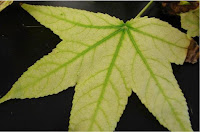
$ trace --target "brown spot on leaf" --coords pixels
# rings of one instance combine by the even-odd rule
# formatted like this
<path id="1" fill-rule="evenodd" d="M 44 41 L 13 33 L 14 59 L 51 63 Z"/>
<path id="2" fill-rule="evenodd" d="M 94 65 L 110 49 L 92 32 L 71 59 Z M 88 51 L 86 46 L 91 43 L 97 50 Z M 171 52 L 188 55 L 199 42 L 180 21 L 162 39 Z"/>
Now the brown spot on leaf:
<path id="1" fill-rule="evenodd" d="M 199 58 L 199 46 L 196 41 L 195 41 L 192 39 L 188 48 L 187 56 L 186 57 L 185 62 L 188 62 L 193 64 L 197 62 Z"/>
<path id="2" fill-rule="evenodd" d="M 176 15 L 182 13 L 188 12 L 189 10 L 193 10 L 199 7 L 199 2 L 197 1 L 190 1 L 190 3 L 189 1 L 190 5 L 180 5 L 179 2 L 162 2 L 162 6 L 163 6 L 165 11 L 172 15 Z"/>

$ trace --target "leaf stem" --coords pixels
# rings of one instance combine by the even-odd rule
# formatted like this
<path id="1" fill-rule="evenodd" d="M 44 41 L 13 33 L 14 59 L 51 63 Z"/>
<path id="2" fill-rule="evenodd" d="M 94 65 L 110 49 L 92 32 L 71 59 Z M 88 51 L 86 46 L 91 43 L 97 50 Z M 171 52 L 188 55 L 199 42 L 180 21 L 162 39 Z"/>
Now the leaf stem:
<path id="1" fill-rule="evenodd" d="M 139 14 L 134 18 L 137 18 L 141 16 L 152 3 L 154 1 L 152 0 L 139 12 Z"/>

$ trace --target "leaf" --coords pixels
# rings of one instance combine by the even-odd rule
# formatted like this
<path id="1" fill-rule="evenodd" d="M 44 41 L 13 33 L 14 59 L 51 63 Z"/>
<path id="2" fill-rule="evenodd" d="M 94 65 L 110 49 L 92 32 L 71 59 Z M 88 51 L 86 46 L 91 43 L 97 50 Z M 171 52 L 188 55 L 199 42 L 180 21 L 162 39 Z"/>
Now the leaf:
<path id="1" fill-rule="evenodd" d="M 189 12 L 183 13 L 180 14 L 181 20 L 181 27 L 186 30 L 187 30 L 187 34 L 191 37 L 199 36 L 199 8 L 195 10 L 190 10 Z"/>
<path id="2" fill-rule="evenodd" d="M 185 1 L 179 1 L 181 2 L 175 1 L 165 1 L 163 2 L 162 3 L 163 8 L 164 6 L 164 11 L 171 15 L 176 15 L 182 13 L 189 12 L 187 11 L 193 10 L 199 7 L 199 1 L 189 1 L 188 3 Z"/>
<path id="3" fill-rule="evenodd" d="M 58 35 L 62 40 L 52 52 L 38 61 L 25 72 L 13 86 L 11 90 L 0 100 L 1 103 L 7 100 L 16 98 L 20 99 L 29 98 L 36 98 L 58 93 L 72 86 L 76 85 L 71 114 L 69 130 L 114 130 L 124 110 L 132 90 L 136 93 L 142 102 L 157 119 L 162 125 L 173 131 L 178 130 L 192 130 L 189 118 L 187 105 L 183 95 L 172 72 L 171 63 L 182 64 L 186 57 L 188 47 L 190 43 L 190 39 L 184 34 L 167 23 L 155 18 L 142 17 L 133 19 L 125 23 L 118 19 L 105 14 L 91 12 L 63 7 L 39 6 L 24 4 L 21 6 L 32 15 L 35 19 Z"/>
<path id="4" fill-rule="evenodd" d="M 199 46 L 196 41 L 195 41 L 192 39 L 188 48 L 187 56 L 186 57 L 185 62 L 188 62 L 193 64 L 197 62 L 199 59 Z"/>
<path id="5" fill-rule="evenodd" d="M 13 0 L 9 0 L 11 1 L 0 1 L 0 12 L 8 6 L 13 3 Z"/>

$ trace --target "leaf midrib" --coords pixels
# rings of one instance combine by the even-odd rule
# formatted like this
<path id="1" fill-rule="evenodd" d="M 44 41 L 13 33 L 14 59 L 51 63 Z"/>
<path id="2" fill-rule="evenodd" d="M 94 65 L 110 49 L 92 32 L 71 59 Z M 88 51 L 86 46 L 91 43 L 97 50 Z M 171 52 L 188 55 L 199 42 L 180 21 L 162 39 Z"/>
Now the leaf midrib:
<path id="1" fill-rule="evenodd" d="M 91 130 L 96 119 L 95 119 L 97 115 L 98 111 L 100 107 L 101 102 L 102 102 L 105 91 L 111 75 L 112 73 L 112 71 L 116 61 L 118 55 L 123 42 L 124 37 L 125 33 L 124 28 L 121 35 L 121 36 L 119 40 L 119 42 L 117 46 L 116 45 L 116 49 L 115 51 L 111 62 L 108 68 L 108 69 L 103 85 L 100 95 L 98 99 L 98 102 L 93 115 L 92 114 L 91 123 L 89 127 L 89 130 Z"/>
<path id="2" fill-rule="evenodd" d="M 89 25 L 83 24 L 69 20 L 65 18 L 59 17 L 57 15 L 49 14 L 40 10 L 35 10 L 38 12 L 47 16 L 51 16 L 63 21 L 68 22 L 66 23 L 70 23 L 77 26 L 88 28 L 104 29 L 110 29 L 117 28 L 121 27 L 124 23 L 122 21 L 122 24 L 109 26 L 101 26 Z"/>

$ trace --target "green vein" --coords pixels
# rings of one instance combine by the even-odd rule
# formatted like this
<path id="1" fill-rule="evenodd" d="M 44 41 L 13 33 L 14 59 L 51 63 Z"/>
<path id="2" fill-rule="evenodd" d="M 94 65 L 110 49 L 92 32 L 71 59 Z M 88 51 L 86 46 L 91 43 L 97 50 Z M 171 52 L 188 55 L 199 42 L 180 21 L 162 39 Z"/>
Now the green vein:
<path id="1" fill-rule="evenodd" d="M 156 39 L 169 44 L 176 47 L 187 49 L 186 47 L 183 47 L 176 45 L 173 43 L 163 39 L 153 35 L 142 31 L 137 29 L 138 28 L 134 28 L 129 25 L 126 26 L 131 29 L 131 30 L 146 36 Z"/>
<path id="2" fill-rule="evenodd" d="M 79 127 L 82 122 L 89 121 L 91 119 L 85 119 L 81 120 L 77 123 L 75 124 L 76 123 L 72 123 L 70 124 L 74 124 L 74 128 L 75 129 L 72 129 L 76 131 L 77 129 L 75 128 Z"/>
<path id="3" fill-rule="evenodd" d="M 149 86 L 151 78 L 150 76 L 149 78 L 146 85 L 145 90 L 145 99 L 147 104 L 148 104 L 147 99 L 147 95 L 149 88 Z"/>
<path id="4" fill-rule="evenodd" d="M 67 68 L 64 68 L 64 71 L 63 76 L 60 81 L 57 85 L 57 86 L 53 88 L 53 91 L 57 89 L 63 82 L 65 77 L 66 77 Z"/>
<path id="5" fill-rule="evenodd" d="M 77 71 L 78 71 L 79 74 L 82 67 L 84 58 L 86 57 L 84 56 L 81 57 L 81 63 L 80 61 L 79 67 Z"/>
<path id="6" fill-rule="evenodd" d="M 162 75 L 155 74 L 155 76 L 159 77 L 171 84 L 174 88 L 174 90 L 178 91 L 177 90 L 176 88 L 175 90 L 175 85 L 169 80 L 167 78 L 160 76 Z"/>
<path id="7" fill-rule="evenodd" d="M 146 58 L 155 62 L 156 62 L 164 67 L 168 70 L 171 71 L 171 69 L 172 68 L 168 67 L 162 63 L 158 60 L 153 58 Z"/>
<path id="8" fill-rule="evenodd" d="M 97 42 L 93 45 L 89 47 L 85 50 L 83 51 L 79 54 L 70 60 L 61 65 L 45 75 L 37 79 L 35 82 L 25 86 L 24 88 L 29 87 L 27 86 L 33 85 L 39 81 L 43 78 L 44 78 L 54 73 L 60 69 L 73 62 L 90 51 L 91 50 L 100 45 L 114 36 L 120 32 L 121 32 L 121 29 L 119 29 L 105 37 L 99 41 Z"/>
<path id="9" fill-rule="evenodd" d="M 96 14 L 91 14 L 94 16 L 102 20 L 108 24 L 112 25 L 113 26 L 115 25 L 113 24 L 112 24 L 105 19 L 101 17 Z"/>
<path id="10" fill-rule="evenodd" d="M 109 127 L 110 129 L 111 126 L 109 122 L 109 120 L 108 116 L 107 116 L 105 111 L 103 111 L 105 110 L 100 107 L 100 111 L 101 110 L 103 114 L 106 119 L 107 124 Z"/>
<path id="11" fill-rule="evenodd" d="M 120 97 L 119 92 L 112 81 L 111 80 L 109 81 L 111 85 L 111 90 L 112 88 L 114 92 L 118 99 L 118 104 L 119 106 L 119 101 Z"/>
<path id="12" fill-rule="evenodd" d="M 167 28 L 169 28 L 169 26 L 162 25 L 162 24 L 153 23 L 150 23 L 136 27 L 136 29 L 142 28 L 150 25 L 159 26 Z"/>
<path id="13" fill-rule="evenodd" d="M 176 113 L 172 105 L 167 98 L 167 96 L 166 96 L 164 91 L 163 90 L 161 85 L 157 79 L 154 73 L 150 67 L 147 61 L 142 53 L 138 47 L 130 31 L 129 32 L 129 28 L 127 31 L 129 38 L 133 45 L 133 46 L 136 50 L 143 62 L 150 74 L 156 83 L 160 91 L 164 97 L 169 106 L 171 110 L 174 115 L 174 116 L 177 120 L 182 128 L 185 130 L 186 130 L 185 126 L 184 125 L 181 121 L 179 117 L 177 117 Z"/>
<path id="14" fill-rule="evenodd" d="M 115 64 L 115 62 L 117 58 L 119 52 L 122 45 L 122 42 L 124 38 L 125 31 L 123 29 L 123 31 L 118 44 L 116 48 L 115 52 L 109 67 L 108 70 L 107 74 L 105 78 L 105 79 L 101 92 L 100 96 L 99 96 L 97 105 L 93 115 L 92 115 L 91 119 L 91 123 L 89 127 L 89 130 L 91 130 L 93 125 L 99 109 L 101 102 L 102 102 L 106 87 L 109 81 L 110 76 L 112 72 L 113 68 Z"/>
<path id="15" fill-rule="evenodd" d="M 102 72 L 106 71 L 108 69 L 106 68 L 104 69 L 99 71 L 92 75 L 83 82 L 82 82 L 80 86 L 79 84 L 79 87 L 82 86 L 88 81 Z"/>
<path id="16" fill-rule="evenodd" d="M 96 51 L 96 48 L 94 48 L 92 55 L 91 68 L 93 66 L 94 62 L 95 55 Z"/>
<path id="17" fill-rule="evenodd" d="M 78 52 L 67 50 L 59 50 L 58 53 L 69 53 L 76 54 L 77 56 Z"/>
<path id="18" fill-rule="evenodd" d="M 40 91 L 41 94 L 48 85 L 49 83 L 49 76 L 46 81 L 46 82 L 43 87 Z M 25 93 L 25 92 L 24 91 L 24 93 Z"/>
<path id="19" fill-rule="evenodd" d="M 159 101 L 158 98 L 161 93 L 160 93 L 158 90 L 156 94 L 155 92 L 155 98 L 152 104 L 153 104 L 152 109 L 153 112 L 157 107 L 155 106 L 157 101 Z M 157 117 L 156 116 L 156 118 L 157 118 Z M 167 123 L 166 122 L 166 124 L 167 124 Z"/>
<path id="20" fill-rule="evenodd" d="M 46 61 L 40 64 L 36 67 L 37 69 L 45 65 L 56 65 L 57 66 L 61 64 L 50 61 Z"/>
<path id="21" fill-rule="evenodd" d="M 133 70 L 134 72 L 134 67 L 136 58 L 137 56 L 137 51 L 134 55 L 134 57 L 133 57 L 131 65 L 132 65 L 131 70 L 131 77 L 134 84 L 135 84 L 134 77 L 133 78 L 134 75 Z"/>
<path id="22" fill-rule="evenodd" d="M 129 92 L 130 90 L 127 85 L 126 80 L 123 74 L 123 73 L 117 65 L 115 65 L 116 68 L 118 72 L 119 72 L 124 84 L 127 91 Z M 128 95 L 129 95 L 129 94 L 128 93 Z"/>
<path id="23" fill-rule="evenodd" d="M 79 101 L 81 98 L 87 95 L 94 90 L 95 90 L 103 85 L 104 84 L 100 84 L 96 86 L 86 92 L 85 92 L 81 95 L 80 95 L 76 101 L 77 102 L 74 101 L 73 105 L 75 106 Z"/>
<path id="24" fill-rule="evenodd" d="M 104 131 L 103 130 L 97 121 L 95 121 L 95 123 L 100 130 L 100 131 Z"/>
<path id="25" fill-rule="evenodd" d="M 119 112 L 120 102 L 120 97 L 119 92 L 111 80 L 109 81 L 111 85 L 111 88 L 114 92 L 117 97 L 117 105 L 118 103 L 117 110 L 117 114 Z"/>
<path id="26" fill-rule="evenodd" d="M 33 9 L 36 11 L 47 16 L 50 16 L 58 19 L 64 21 L 68 23 L 70 23 L 74 25 L 81 26 L 79 27 L 91 28 L 102 29 L 106 29 L 117 28 L 122 27 L 123 24 L 111 26 L 99 26 L 89 25 L 83 24 L 69 20 L 65 18 L 59 17 L 56 15 L 51 14 L 53 13 L 49 14 L 40 10 L 37 10 Z"/>
<path id="27" fill-rule="evenodd" d="M 78 108 L 75 112 L 74 110 L 74 114 L 71 114 L 70 118 L 71 120 L 74 116 L 78 116 L 76 115 L 82 111 L 80 110 L 82 110 L 87 107 L 93 104 L 97 103 L 97 101 L 92 101 L 94 102 L 91 102 L 87 104 L 86 104 L 79 109 Z M 75 106 L 73 103 L 73 108 Z"/>

